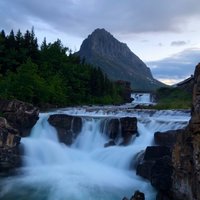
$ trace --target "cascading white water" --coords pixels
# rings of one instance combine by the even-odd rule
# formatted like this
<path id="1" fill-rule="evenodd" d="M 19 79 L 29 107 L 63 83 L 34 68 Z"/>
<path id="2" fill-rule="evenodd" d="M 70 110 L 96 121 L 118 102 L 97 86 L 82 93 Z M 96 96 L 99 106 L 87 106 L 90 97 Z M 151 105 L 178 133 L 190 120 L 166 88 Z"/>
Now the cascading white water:
<path id="1" fill-rule="evenodd" d="M 135 138 L 130 145 L 125 147 L 121 146 L 116 146 L 104 148 L 104 144 L 108 141 L 108 137 L 100 129 L 101 121 L 105 119 L 106 115 L 102 117 L 83 117 L 83 126 L 81 132 L 72 145 L 68 147 L 58 142 L 56 130 L 47 123 L 48 114 L 41 114 L 39 120 L 33 129 L 30 137 L 22 140 L 25 152 L 24 159 L 24 167 L 22 170 L 22 174 L 12 178 L 4 180 L 1 184 L 2 190 L 0 193 L 0 199 L 5 200 L 12 200 L 16 199 L 25 200 L 78 200 L 120 200 L 125 196 L 130 196 L 134 191 L 138 189 L 145 193 L 147 200 L 155 200 L 155 192 L 148 182 L 137 176 L 134 169 L 129 167 L 133 164 L 135 155 L 149 145 L 153 143 L 153 133 L 156 131 L 164 131 L 172 128 L 175 129 L 185 126 L 189 118 L 185 113 L 179 113 L 173 112 L 170 114 L 155 112 L 153 115 L 145 114 L 141 117 L 139 113 L 135 114 L 138 118 L 138 131 L 140 136 Z M 131 115 L 129 112 L 125 115 Z"/>
<path id="2" fill-rule="evenodd" d="M 153 102 L 152 95 L 149 93 L 132 93 L 131 96 L 133 99 L 132 103 L 135 104 L 152 104 Z"/>

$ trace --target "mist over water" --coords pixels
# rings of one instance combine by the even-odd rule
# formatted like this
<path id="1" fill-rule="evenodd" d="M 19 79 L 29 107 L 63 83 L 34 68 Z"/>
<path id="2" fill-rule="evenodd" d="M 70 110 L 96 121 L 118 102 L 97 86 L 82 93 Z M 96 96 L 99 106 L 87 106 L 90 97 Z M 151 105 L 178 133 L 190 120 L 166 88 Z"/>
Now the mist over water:
<path id="1" fill-rule="evenodd" d="M 83 127 L 81 132 L 76 139 L 73 144 L 69 147 L 63 144 L 59 143 L 56 130 L 47 121 L 49 114 L 40 114 L 40 118 L 35 126 L 32 130 L 30 137 L 21 139 L 24 149 L 23 167 L 20 171 L 18 176 L 5 179 L 1 183 L 0 199 L 5 200 L 12 200 L 16 199 L 23 200 L 88 200 L 120 200 L 125 196 L 129 197 L 133 194 L 135 190 L 139 190 L 145 193 L 147 200 L 155 200 L 155 191 L 148 182 L 136 175 L 133 165 L 135 156 L 149 145 L 153 144 L 153 135 L 155 131 L 165 131 L 171 129 L 176 129 L 184 127 L 187 123 L 189 119 L 188 113 L 177 111 L 162 111 L 154 112 L 136 111 L 131 113 L 127 112 L 119 113 L 107 113 L 103 111 L 95 112 L 97 113 L 74 109 L 74 110 L 57 111 L 64 113 L 82 114 Z M 138 119 L 138 127 L 139 137 L 134 138 L 129 146 L 116 146 L 104 148 L 104 144 L 109 141 L 106 131 L 106 127 L 102 127 L 102 121 L 106 125 L 106 119 L 112 116 L 116 117 L 125 116 L 136 116 Z"/>

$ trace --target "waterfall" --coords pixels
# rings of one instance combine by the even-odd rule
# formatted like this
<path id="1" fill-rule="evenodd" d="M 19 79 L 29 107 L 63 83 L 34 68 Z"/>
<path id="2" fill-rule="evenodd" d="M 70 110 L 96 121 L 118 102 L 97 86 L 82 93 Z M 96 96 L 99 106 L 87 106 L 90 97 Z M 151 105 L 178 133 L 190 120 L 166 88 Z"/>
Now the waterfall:
<path id="1" fill-rule="evenodd" d="M 153 99 L 152 94 L 148 93 L 132 93 L 131 96 L 133 99 L 132 103 L 135 104 L 151 104 L 153 103 Z"/>
<path id="2" fill-rule="evenodd" d="M 139 137 L 134 138 L 130 145 L 126 146 L 115 146 L 104 148 L 104 144 L 109 140 L 106 128 L 106 115 L 102 117 L 91 116 L 82 116 L 83 123 L 82 130 L 71 146 L 67 146 L 63 144 L 59 143 L 56 130 L 47 121 L 49 114 L 40 114 L 40 118 L 32 130 L 30 137 L 21 139 L 24 147 L 24 166 L 18 176 L 7 179 L 0 182 L 2 189 L 0 192 L 0 199 L 5 200 L 23 199 L 36 200 L 120 200 L 125 196 L 131 196 L 135 190 L 139 189 L 145 193 L 147 200 L 155 200 L 155 192 L 148 181 L 136 176 L 134 168 L 132 166 L 135 156 L 147 146 L 153 144 L 153 133 L 156 131 L 164 131 L 166 130 L 180 128 L 186 125 L 189 118 L 186 113 L 173 112 L 171 113 L 156 112 L 152 114 L 142 114 L 134 112 L 138 119 L 138 127 Z M 125 115 L 131 115 L 129 112 Z M 104 126 L 102 129 L 102 122 Z"/>

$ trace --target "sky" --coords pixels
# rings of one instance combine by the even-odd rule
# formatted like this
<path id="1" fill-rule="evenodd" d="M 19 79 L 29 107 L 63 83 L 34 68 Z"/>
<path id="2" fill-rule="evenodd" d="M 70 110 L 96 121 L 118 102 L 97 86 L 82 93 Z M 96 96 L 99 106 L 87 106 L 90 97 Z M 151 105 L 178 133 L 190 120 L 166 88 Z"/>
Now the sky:
<path id="1" fill-rule="evenodd" d="M 0 28 L 9 33 L 12 28 L 16 32 L 19 28 L 22 32 L 33 27 L 39 42 L 41 42 L 45 36 L 48 42 L 52 42 L 60 38 L 64 46 L 68 47 L 73 51 L 78 51 L 83 40 L 97 28 L 104 28 L 120 41 L 127 44 L 132 51 L 144 61 L 151 70 L 154 77 L 155 78 L 168 84 L 172 84 L 180 81 L 190 76 L 194 71 L 195 66 L 200 62 L 200 0 L 0 0 Z"/>

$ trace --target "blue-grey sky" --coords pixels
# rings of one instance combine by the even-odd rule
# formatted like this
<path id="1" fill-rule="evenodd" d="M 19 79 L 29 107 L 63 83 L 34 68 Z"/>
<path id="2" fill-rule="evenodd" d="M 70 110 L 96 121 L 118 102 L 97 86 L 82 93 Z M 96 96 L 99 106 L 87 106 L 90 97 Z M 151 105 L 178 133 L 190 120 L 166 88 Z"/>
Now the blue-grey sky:
<path id="1" fill-rule="evenodd" d="M 13 28 L 16 32 L 19 28 L 23 31 L 34 26 L 36 35 L 41 42 L 45 36 L 49 42 L 60 38 L 65 46 L 69 47 L 74 51 L 79 50 L 82 41 L 96 28 L 104 28 L 112 34 L 119 40 L 126 43 L 134 53 L 140 57 L 152 70 L 154 77 L 168 83 L 172 83 L 184 79 L 194 72 L 194 67 L 200 60 L 200 1 L 196 0 L 170 0 L 166 1 L 160 0 L 0 0 L 0 9 L 1 29 L 4 29 L 7 33 Z"/>

